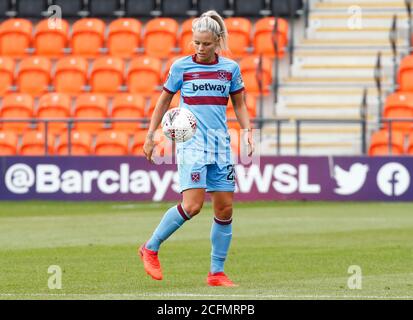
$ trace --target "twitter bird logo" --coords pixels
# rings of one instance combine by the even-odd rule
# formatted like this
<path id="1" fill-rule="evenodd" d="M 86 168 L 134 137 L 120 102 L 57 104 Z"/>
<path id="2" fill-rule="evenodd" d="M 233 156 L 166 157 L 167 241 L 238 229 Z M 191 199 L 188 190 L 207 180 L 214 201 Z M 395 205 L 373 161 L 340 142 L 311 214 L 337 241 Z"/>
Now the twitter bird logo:
<path id="1" fill-rule="evenodd" d="M 359 163 L 355 163 L 350 167 L 349 171 L 344 170 L 336 164 L 334 167 L 334 177 L 337 183 L 338 187 L 334 190 L 336 194 L 343 195 L 350 195 L 355 193 L 360 190 L 366 181 L 367 173 L 369 169 L 368 165 L 366 165 Z"/>

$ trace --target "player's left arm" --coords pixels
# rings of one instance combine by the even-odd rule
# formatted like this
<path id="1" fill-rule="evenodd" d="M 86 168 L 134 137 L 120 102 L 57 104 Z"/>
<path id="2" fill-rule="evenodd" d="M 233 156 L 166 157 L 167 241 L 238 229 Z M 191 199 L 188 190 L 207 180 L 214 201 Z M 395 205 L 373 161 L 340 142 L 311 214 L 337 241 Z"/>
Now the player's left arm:
<path id="1" fill-rule="evenodd" d="M 235 113 L 238 121 L 241 127 L 241 136 L 245 139 L 246 137 L 249 148 L 248 152 L 248 156 L 251 156 L 255 148 L 253 139 L 251 126 L 250 124 L 250 120 L 247 108 L 245 101 L 245 91 L 243 90 L 235 94 L 231 94 L 231 98 Z"/>

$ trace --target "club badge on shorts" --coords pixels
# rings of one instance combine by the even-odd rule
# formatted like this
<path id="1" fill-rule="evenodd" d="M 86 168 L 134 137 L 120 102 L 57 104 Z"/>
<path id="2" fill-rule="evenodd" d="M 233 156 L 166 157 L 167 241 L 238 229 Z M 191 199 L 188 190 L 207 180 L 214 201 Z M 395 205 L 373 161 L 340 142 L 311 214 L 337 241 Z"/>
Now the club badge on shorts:
<path id="1" fill-rule="evenodd" d="M 192 171 L 191 176 L 192 181 L 196 183 L 200 181 L 200 173 L 198 172 L 193 172 Z"/>

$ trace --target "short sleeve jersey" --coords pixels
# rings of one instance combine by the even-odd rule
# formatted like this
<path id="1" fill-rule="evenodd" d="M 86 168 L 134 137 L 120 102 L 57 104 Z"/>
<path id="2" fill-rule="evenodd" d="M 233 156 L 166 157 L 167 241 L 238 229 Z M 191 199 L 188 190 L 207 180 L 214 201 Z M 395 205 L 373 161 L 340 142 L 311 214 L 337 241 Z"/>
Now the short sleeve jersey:
<path id="1" fill-rule="evenodd" d="M 164 90 L 173 94 L 180 90 L 181 95 L 180 102 L 180 107 L 189 109 L 195 116 L 197 120 L 197 128 L 196 133 L 193 138 L 179 145 L 184 148 L 200 150 L 219 153 L 228 152 L 230 145 L 230 140 L 228 132 L 226 113 L 227 104 L 230 96 L 239 93 L 245 88 L 238 64 L 234 61 L 230 59 L 216 55 L 214 63 L 206 63 L 196 62 L 195 55 L 180 58 L 173 63 L 170 69 L 167 80 L 164 84 Z"/>

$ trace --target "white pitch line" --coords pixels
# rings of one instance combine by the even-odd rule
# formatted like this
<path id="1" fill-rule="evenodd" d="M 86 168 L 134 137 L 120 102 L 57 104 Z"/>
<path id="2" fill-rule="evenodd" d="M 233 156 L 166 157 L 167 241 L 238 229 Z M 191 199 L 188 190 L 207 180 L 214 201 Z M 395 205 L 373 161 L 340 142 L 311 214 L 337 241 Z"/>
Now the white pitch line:
<path id="1" fill-rule="evenodd" d="M 413 299 L 413 296 L 373 296 L 351 295 L 336 296 L 322 295 L 262 295 L 228 294 L 203 294 L 181 293 L 157 293 L 149 294 L 151 293 L 137 294 L 120 294 L 116 293 L 112 294 L 108 293 L 104 294 L 72 294 L 68 293 L 56 294 L 45 294 L 37 293 L 31 294 L 9 293 L 1 293 L 0 297 L 24 296 L 25 297 L 126 297 L 132 298 L 135 297 L 187 297 L 210 298 L 250 298 L 273 299 L 279 298 L 298 299 L 374 299 Z"/>

